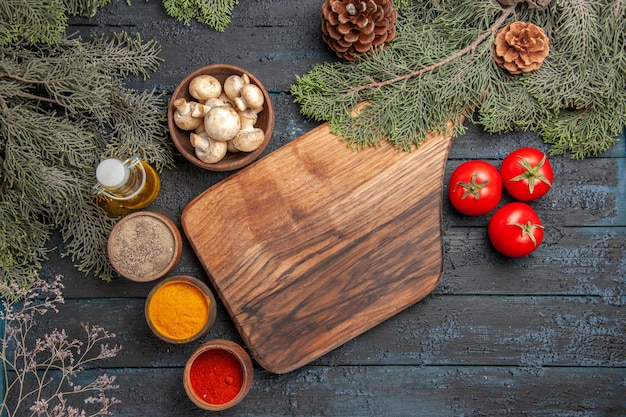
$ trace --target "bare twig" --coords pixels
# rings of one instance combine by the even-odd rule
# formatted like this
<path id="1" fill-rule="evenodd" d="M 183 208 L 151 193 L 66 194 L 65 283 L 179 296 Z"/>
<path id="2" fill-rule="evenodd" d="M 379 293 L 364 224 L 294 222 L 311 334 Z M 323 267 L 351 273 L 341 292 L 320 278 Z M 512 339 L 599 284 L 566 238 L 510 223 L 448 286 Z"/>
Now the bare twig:
<path id="1" fill-rule="evenodd" d="M 47 97 L 32 94 L 28 93 L 21 93 L 20 96 L 37 101 L 42 101 L 54 104 L 59 104 L 61 103 L 57 100 Z"/>
<path id="2" fill-rule="evenodd" d="M 50 83 L 48 82 L 50 81 L 46 80 L 28 79 L 15 74 L 6 74 L 7 77 L 14 80 L 26 83 L 35 84 L 45 84 L 43 85 Z"/>
<path id="3" fill-rule="evenodd" d="M 514 4 L 503 10 L 501 16 L 490 26 L 488 30 L 475 39 L 471 44 L 440 61 L 436 63 L 412 72 L 383 81 L 370 83 L 363 85 L 346 89 L 343 93 L 352 93 L 374 88 L 380 88 L 394 83 L 400 81 L 405 81 L 410 78 L 415 77 L 434 70 L 443 66 L 467 54 L 475 51 L 477 47 L 493 33 L 499 29 L 506 20 L 515 10 L 516 4 Z"/>
<path id="4" fill-rule="evenodd" d="M 7 78 L 15 80 L 20 82 L 38 85 L 36 84 L 45 85 L 51 84 L 49 80 L 28 79 L 15 74 L 9 74 L 5 74 Z M 60 104 L 59 101 L 54 99 L 24 92 L 20 94 L 20 96 L 37 101 L 42 101 L 54 104 Z M 55 80 L 55 82 L 64 81 L 66 80 Z"/>

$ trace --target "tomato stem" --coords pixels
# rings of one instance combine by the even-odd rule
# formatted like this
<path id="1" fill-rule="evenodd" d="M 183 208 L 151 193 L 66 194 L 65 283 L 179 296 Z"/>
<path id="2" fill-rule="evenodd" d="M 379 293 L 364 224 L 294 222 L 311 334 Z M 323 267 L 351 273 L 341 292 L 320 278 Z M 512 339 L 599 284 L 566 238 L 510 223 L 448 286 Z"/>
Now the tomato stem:
<path id="1" fill-rule="evenodd" d="M 525 171 L 517 176 L 510 179 L 510 181 L 521 181 L 525 179 L 529 180 L 528 181 L 529 189 L 530 194 L 533 194 L 536 180 L 543 182 L 551 187 L 551 182 L 544 175 L 539 172 L 545 163 L 547 159 L 545 155 L 543 157 L 537 165 L 533 166 L 528 162 L 528 160 L 521 156 L 517 156 L 520 160 L 518 163 Z"/>
<path id="2" fill-rule="evenodd" d="M 477 173 L 478 172 L 474 171 L 470 182 L 463 181 L 459 181 L 455 184 L 454 191 L 459 186 L 464 187 L 465 191 L 461 198 L 461 199 L 465 199 L 471 195 L 473 196 L 475 200 L 480 200 L 480 190 L 489 184 L 488 180 L 482 183 L 477 183 Z"/>
<path id="3" fill-rule="evenodd" d="M 520 227 L 521 231 L 521 236 L 523 237 L 527 235 L 532 242 L 534 247 L 537 248 L 537 242 L 535 237 L 533 233 L 534 229 L 539 228 L 543 229 L 544 227 L 539 224 L 532 224 L 530 220 L 526 224 L 516 223 L 509 223 L 506 225 Z"/>

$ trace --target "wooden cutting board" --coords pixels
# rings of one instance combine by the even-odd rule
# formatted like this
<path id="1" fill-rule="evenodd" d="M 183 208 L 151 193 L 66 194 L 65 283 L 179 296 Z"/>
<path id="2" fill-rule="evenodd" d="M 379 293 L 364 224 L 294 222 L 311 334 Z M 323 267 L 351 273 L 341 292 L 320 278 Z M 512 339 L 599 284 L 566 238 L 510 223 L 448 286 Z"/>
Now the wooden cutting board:
<path id="1" fill-rule="evenodd" d="M 389 144 L 353 152 L 324 124 L 208 189 L 188 204 L 181 217 L 183 229 L 252 356 L 265 370 L 280 374 L 299 368 L 414 304 L 434 290 L 443 275 L 443 248 L 441 214 L 444 169 L 452 138 L 442 135 L 434 136 L 412 153 L 397 151 Z"/>

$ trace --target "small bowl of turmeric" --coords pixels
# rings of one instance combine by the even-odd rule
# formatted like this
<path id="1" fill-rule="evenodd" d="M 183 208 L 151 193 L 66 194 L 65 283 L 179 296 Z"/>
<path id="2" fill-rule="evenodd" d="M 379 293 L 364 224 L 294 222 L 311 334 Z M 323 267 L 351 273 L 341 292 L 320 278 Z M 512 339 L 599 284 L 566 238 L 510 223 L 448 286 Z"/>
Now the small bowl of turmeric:
<path id="1" fill-rule="evenodd" d="M 206 284 L 195 277 L 180 275 L 166 278 L 155 286 L 148 295 L 145 305 L 145 315 L 148 326 L 158 338 L 164 341 L 175 344 L 182 344 L 196 340 L 206 334 L 213 325 L 216 317 L 216 302 L 213 294 Z"/>

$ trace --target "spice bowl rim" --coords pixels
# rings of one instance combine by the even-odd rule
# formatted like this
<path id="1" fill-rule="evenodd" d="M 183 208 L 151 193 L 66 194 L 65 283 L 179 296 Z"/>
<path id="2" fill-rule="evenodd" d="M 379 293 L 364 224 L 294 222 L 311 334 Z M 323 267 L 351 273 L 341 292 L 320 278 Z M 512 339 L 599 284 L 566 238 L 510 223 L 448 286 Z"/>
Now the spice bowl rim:
<path id="1" fill-rule="evenodd" d="M 182 344 L 191 342 L 197 340 L 206 334 L 212 327 L 215 322 L 217 313 L 216 300 L 213 293 L 208 286 L 198 278 L 186 275 L 176 275 L 165 278 L 153 287 L 146 298 L 144 310 L 145 319 L 149 328 L 157 337 L 166 342 L 174 344 Z M 158 331 L 150 319 L 149 308 L 152 298 L 157 291 L 164 286 L 176 281 L 182 281 L 193 285 L 199 289 L 209 300 L 209 308 L 207 320 L 202 328 L 196 334 L 184 339 L 175 339 L 167 336 Z"/>
<path id="2" fill-rule="evenodd" d="M 111 230 L 107 242 L 107 255 L 115 271 L 121 276 L 135 282 L 152 282 L 164 277 L 177 265 L 180 260 L 182 253 L 182 235 L 173 221 L 163 214 L 153 211 L 143 210 L 131 213 L 118 220 Z M 124 270 L 111 256 L 117 235 L 122 227 L 137 217 L 152 217 L 162 222 L 170 231 L 174 240 L 174 252 L 170 261 L 166 267 L 158 273 L 143 279 L 138 278 Z"/>
<path id="3" fill-rule="evenodd" d="M 250 390 L 254 377 L 254 371 L 252 361 L 249 355 L 244 348 L 237 343 L 226 339 L 213 339 L 204 343 L 195 350 L 189 358 L 185 366 L 183 376 L 183 385 L 189 399 L 197 406 L 202 409 L 212 411 L 221 411 L 232 407 L 239 403 L 246 397 Z M 214 404 L 204 401 L 196 394 L 191 385 L 190 376 L 190 371 L 193 363 L 202 353 L 214 349 L 227 351 L 237 359 L 241 367 L 243 374 L 243 380 L 241 388 L 237 395 L 228 402 L 221 404 Z"/>
<path id="4" fill-rule="evenodd" d="M 266 148 L 273 134 L 275 119 L 274 107 L 269 93 L 261 81 L 249 71 L 235 65 L 218 63 L 201 67 L 195 70 L 182 79 L 172 94 L 168 105 L 167 120 L 170 137 L 175 146 L 182 156 L 196 166 L 211 171 L 233 171 L 248 165 L 256 160 Z M 215 163 L 206 163 L 197 158 L 189 139 L 190 132 L 180 129 L 174 122 L 174 109 L 173 102 L 177 99 L 183 97 L 189 100 L 195 100 L 188 91 L 189 82 L 198 75 L 214 75 L 223 85 L 224 79 L 233 74 L 238 75 L 248 74 L 251 83 L 256 85 L 261 89 L 265 101 L 263 110 L 259 113 L 255 127 L 261 128 L 265 135 L 263 143 L 256 149 L 250 152 L 227 153 L 225 158 Z"/>

